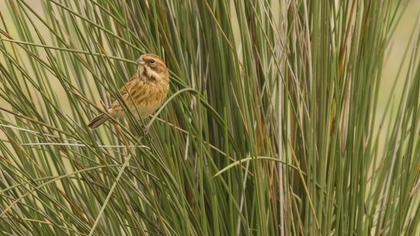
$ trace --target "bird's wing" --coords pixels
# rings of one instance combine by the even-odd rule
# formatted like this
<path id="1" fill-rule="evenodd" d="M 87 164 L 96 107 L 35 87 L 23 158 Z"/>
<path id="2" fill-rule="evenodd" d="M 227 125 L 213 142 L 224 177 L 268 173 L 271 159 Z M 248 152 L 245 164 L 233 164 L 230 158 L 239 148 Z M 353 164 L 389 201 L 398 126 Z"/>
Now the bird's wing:
<path id="1" fill-rule="evenodd" d="M 135 77 L 134 77 L 128 81 L 119 91 L 121 97 L 129 108 L 137 104 L 141 104 L 144 99 L 148 96 L 148 92 L 145 85 L 144 81 Z M 120 100 L 115 100 L 111 105 L 109 112 L 118 116 L 122 115 L 123 111 L 123 109 L 119 101 Z"/>
<path id="2" fill-rule="evenodd" d="M 136 77 L 132 77 L 122 88 L 120 88 L 119 92 L 121 97 L 125 100 L 132 91 L 136 86 L 136 84 L 141 80 Z"/>

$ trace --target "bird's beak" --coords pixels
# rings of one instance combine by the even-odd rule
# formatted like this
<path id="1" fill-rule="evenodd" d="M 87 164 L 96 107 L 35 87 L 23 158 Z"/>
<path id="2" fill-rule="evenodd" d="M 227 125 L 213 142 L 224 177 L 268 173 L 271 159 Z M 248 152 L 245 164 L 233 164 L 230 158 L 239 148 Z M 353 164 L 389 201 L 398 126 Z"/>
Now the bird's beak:
<path id="1" fill-rule="evenodd" d="M 137 65 L 144 65 L 145 63 L 143 59 L 141 58 L 139 58 L 136 62 Z"/>

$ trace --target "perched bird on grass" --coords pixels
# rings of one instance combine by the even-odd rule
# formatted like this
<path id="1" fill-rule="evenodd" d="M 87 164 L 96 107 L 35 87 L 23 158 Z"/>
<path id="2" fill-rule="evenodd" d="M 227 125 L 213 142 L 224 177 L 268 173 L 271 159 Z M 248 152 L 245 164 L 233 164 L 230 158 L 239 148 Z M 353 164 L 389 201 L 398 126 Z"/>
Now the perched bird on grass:
<path id="1" fill-rule="evenodd" d="M 140 56 L 140 57 L 136 62 L 138 66 L 137 71 L 133 77 L 121 88 L 119 92 L 122 99 L 135 118 L 142 119 L 150 115 L 158 109 L 166 98 L 169 88 L 169 73 L 167 67 L 164 62 L 159 56 L 152 54 L 145 54 Z M 123 106 L 117 99 L 111 105 L 105 112 L 92 119 L 88 125 L 90 128 L 94 129 L 101 125 L 112 117 L 116 118 L 126 116 Z"/>

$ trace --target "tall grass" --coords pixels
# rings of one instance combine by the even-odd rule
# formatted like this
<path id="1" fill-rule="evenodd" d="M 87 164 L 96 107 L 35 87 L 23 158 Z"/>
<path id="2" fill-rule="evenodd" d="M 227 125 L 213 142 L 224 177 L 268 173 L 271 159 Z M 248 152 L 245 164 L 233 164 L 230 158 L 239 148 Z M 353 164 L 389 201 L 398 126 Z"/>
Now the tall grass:
<path id="1" fill-rule="evenodd" d="M 405 8 L 405 2 L 392 0 L 312 1 L 297 0 L 217 1 L 44 0 L 40 10 L 29 0 L 5 0 L 9 12 L 0 12 L 0 55 L 1 103 L 0 126 L 2 137 L 0 144 L 0 234 L 5 235 L 402 235 L 418 235 L 420 218 L 418 190 L 420 154 L 420 105 L 419 28 L 417 23 L 395 81 L 403 83 L 403 93 L 386 104 L 377 103 L 391 37 Z M 162 55 L 171 70 L 171 90 L 168 100 L 154 116 L 141 122 L 119 119 L 120 129 L 110 123 L 96 130 L 87 128 L 87 121 L 118 96 L 117 90 L 135 72 L 135 59 L 146 51 Z M 378 105 L 386 110 L 383 116 L 378 110 Z M 146 135 L 142 127 L 149 127 Z M 9 16 L 12 23 L 5 23 Z"/>

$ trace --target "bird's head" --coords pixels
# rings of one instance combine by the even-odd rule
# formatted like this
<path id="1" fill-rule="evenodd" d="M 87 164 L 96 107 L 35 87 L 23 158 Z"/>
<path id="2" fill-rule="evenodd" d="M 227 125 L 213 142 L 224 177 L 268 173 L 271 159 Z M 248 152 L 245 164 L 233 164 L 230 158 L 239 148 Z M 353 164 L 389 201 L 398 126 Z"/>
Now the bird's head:
<path id="1" fill-rule="evenodd" d="M 144 54 L 140 56 L 140 57 L 136 62 L 138 66 L 138 71 L 139 75 L 143 77 L 145 76 L 149 79 L 169 81 L 169 76 L 168 69 L 164 61 L 158 56 L 154 54 Z"/>

